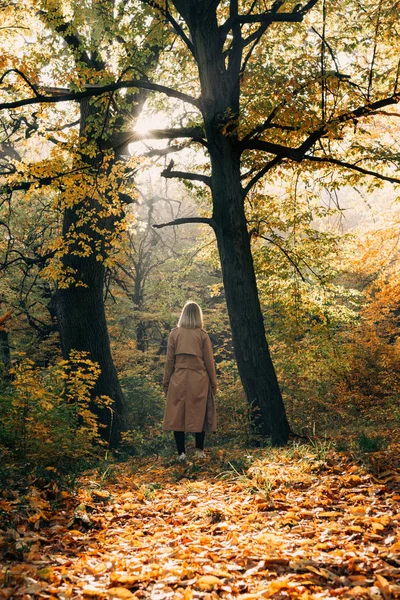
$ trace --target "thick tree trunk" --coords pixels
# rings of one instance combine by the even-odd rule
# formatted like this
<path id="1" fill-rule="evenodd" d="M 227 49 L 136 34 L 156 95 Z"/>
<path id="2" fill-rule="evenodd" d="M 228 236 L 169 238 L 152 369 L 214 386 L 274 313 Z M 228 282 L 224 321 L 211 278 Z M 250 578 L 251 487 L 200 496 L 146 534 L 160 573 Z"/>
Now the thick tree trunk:
<path id="1" fill-rule="evenodd" d="M 89 358 L 99 364 L 101 373 L 93 391 L 93 399 L 98 396 L 103 395 L 109 396 L 113 401 L 112 411 L 108 408 L 98 408 L 94 402 L 91 407 L 94 413 L 98 415 L 100 423 L 105 426 L 100 429 L 101 436 L 114 447 L 118 444 L 123 427 L 125 414 L 125 402 L 115 366 L 112 358 L 106 320 L 103 297 L 104 279 L 104 265 L 92 256 L 87 258 L 77 258 L 73 261 L 69 260 L 69 267 L 72 261 L 75 268 L 79 268 L 79 273 L 87 287 L 77 286 L 71 286 L 57 291 L 54 298 L 63 357 L 67 359 L 71 350 L 83 351 L 89 353 Z"/>
<path id="2" fill-rule="evenodd" d="M 238 163 L 233 156 L 224 151 L 221 162 L 216 156 L 213 161 L 221 163 L 213 167 L 213 189 L 215 230 L 221 263 L 225 293 L 234 347 L 238 368 L 247 399 L 255 410 L 254 421 L 257 432 L 263 436 L 270 437 L 273 445 L 282 445 L 287 442 L 290 431 L 280 390 L 266 339 L 263 318 L 260 306 L 249 237 L 244 211 L 242 190 L 240 184 Z"/>
<path id="3" fill-rule="evenodd" d="M 71 350 L 83 351 L 89 353 L 89 358 L 99 364 L 101 373 L 92 393 L 92 411 L 98 416 L 101 427 L 100 432 L 103 439 L 113 447 L 117 447 L 124 424 L 126 408 L 123 394 L 111 353 L 110 343 L 105 314 L 104 299 L 105 268 L 103 261 L 96 258 L 98 253 L 106 257 L 107 253 L 102 232 L 113 232 L 118 217 L 104 217 L 104 208 L 93 198 L 87 197 L 82 201 L 64 209 L 63 222 L 63 235 L 70 245 L 67 252 L 62 258 L 63 266 L 67 274 L 71 273 L 74 280 L 68 287 L 58 289 L 53 300 L 60 337 L 63 357 L 67 359 Z M 81 103 L 81 112 L 80 133 L 90 140 L 91 134 L 91 127 L 95 121 L 105 117 L 97 107 L 87 99 Z M 111 408 L 99 408 L 95 402 L 95 398 L 101 395 L 109 396 L 113 401 Z M 86 159 L 83 150 L 82 157 L 95 172 L 102 167 L 96 165 L 97 157 Z M 84 256 L 79 241 L 82 235 L 85 243 L 91 249 L 90 254 Z M 92 215 L 91 220 L 85 221 L 84 215 Z M 100 149 L 101 140 L 96 141 Z"/>

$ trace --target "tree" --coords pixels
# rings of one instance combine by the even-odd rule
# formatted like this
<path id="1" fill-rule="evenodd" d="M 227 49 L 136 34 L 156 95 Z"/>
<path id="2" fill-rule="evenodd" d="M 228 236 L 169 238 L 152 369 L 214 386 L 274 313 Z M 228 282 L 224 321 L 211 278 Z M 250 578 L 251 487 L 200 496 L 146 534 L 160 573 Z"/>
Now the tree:
<path id="1" fill-rule="evenodd" d="M 131 90 L 127 95 L 112 94 L 108 99 L 84 97 L 70 113 L 71 123 L 65 122 L 63 113 L 46 115 L 50 122 L 57 122 L 51 133 L 47 130 L 46 139 L 57 147 L 49 159 L 42 160 L 38 172 L 38 161 L 34 159 L 28 167 L 11 146 L 12 134 L 4 139 L 3 146 L 6 166 L 17 179 L 2 189 L 6 195 L 39 187 L 47 189 L 49 195 L 54 194 L 63 216 L 61 237 L 53 241 L 53 249 L 47 256 L 39 256 L 44 274 L 57 282 L 57 288 L 51 302 L 57 319 L 63 357 L 67 360 L 72 350 L 83 351 L 100 366 L 100 374 L 93 389 L 93 397 L 108 396 L 113 400 L 112 411 L 108 407 L 100 409 L 94 401 L 93 408 L 104 427 L 103 436 L 113 446 L 117 445 L 124 420 L 125 405 L 123 395 L 112 358 L 104 308 L 104 289 L 105 269 L 124 226 L 124 205 L 135 201 L 129 188 L 129 175 L 132 171 L 126 142 L 120 132 L 138 117 L 146 96 L 142 90 Z M 57 1 L 32 1 L 31 8 L 39 14 L 41 23 L 34 22 L 39 32 L 37 41 L 47 61 L 50 49 L 44 40 L 51 34 L 51 75 L 57 82 L 61 71 L 65 80 L 79 88 L 82 81 L 100 83 L 111 81 L 132 70 L 138 70 L 144 75 L 156 66 L 160 48 L 158 39 L 159 21 L 152 19 L 151 31 L 142 42 L 135 40 L 136 29 L 130 29 L 133 23 L 139 27 L 149 14 L 141 7 L 128 14 L 122 5 L 115 12 L 113 2 L 71 2 L 72 18 L 68 17 L 65 4 Z M 35 112 L 24 116 L 11 112 L 11 120 L 18 125 L 12 133 L 26 125 L 26 138 L 39 130 Z M 11 68 L 8 73 L 15 73 L 23 83 L 33 87 L 21 70 Z M 36 67 L 36 80 L 47 67 L 42 56 Z M 114 57 L 109 57 L 109 48 L 114 43 Z M 10 165 L 16 154 L 18 161 Z"/>
<path id="2" fill-rule="evenodd" d="M 136 348 L 143 353 L 148 349 L 148 343 L 146 329 L 151 325 L 143 314 L 150 311 L 147 289 L 153 272 L 159 270 L 165 263 L 178 256 L 179 252 L 177 236 L 173 234 L 172 239 L 168 240 L 168 236 L 162 236 L 151 227 L 156 215 L 165 214 L 179 215 L 181 205 L 180 201 L 175 207 L 172 200 L 156 195 L 146 194 L 141 191 L 141 203 L 136 212 L 136 222 L 133 227 L 128 229 L 123 250 L 110 274 L 110 280 L 115 282 L 124 292 L 130 301 L 136 318 Z M 169 328 L 163 331 L 161 346 L 165 349 Z M 153 294 L 151 305 L 156 304 L 156 299 Z M 159 312 L 153 321 L 161 319 Z M 159 293 L 159 287 L 155 295 Z"/>
<path id="3" fill-rule="evenodd" d="M 289 431 L 281 396 L 268 348 L 258 296 L 245 211 L 245 196 L 259 180 L 284 161 L 330 163 L 354 169 L 364 173 L 372 173 L 367 169 L 333 158 L 324 148 L 322 157 L 311 151 L 326 137 L 338 138 L 343 124 L 372 113 L 385 105 L 396 103 L 400 97 L 396 90 L 385 100 L 371 101 L 373 64 L 364 105 L 354 106 L 342 112 L 335 107 L 328 117 L 328 107 L 339 99 L 339 93 L 332 95 L 327 102 L 332 79 L 339 81 L 348 78 L 338 70 L 333 75 L 327 72 L 325 51 L 331 51 L 323 33 L 321 46 L 322 66 L 314 81 L 319 79 L 323 84 L 320 116 L 314 115 L 305 124 L 293 119 L 285 123 L 286 113 L 280 123 L 276 118 L 287 102 L 283 99 L 268 115 L 257 122 L 251 112 L 246 124 L 246 112 L 243 105 L 243 95 L 249 101 L 248 92 L 241 95 L 247 73 L 251 79 L 250 59 L 266 31 L 275 23 L 300 23 L 316 4 L 317 0 L 294 6 L 289 12 L 279 12 L 285 2 L 274 2 L 270 10 L 259 13 L 254 12 L 259 3 L 245 3 L 240 8 L 237 0 L 228 3 L 174 0 L 173 4 L 181 19 L 180 25 L 174 16 L 154 2 L 149 2 L 164 14 L 188 49 L 198 70 L 201 92 L 201 96 L 197 103 L 203 120 L 205 145 L 210 156 L 211 176 L 198 178 L 211 187 L 213 214 L 211 219 L 203 219 L 214 229 L 217 240 L 237 362 L 247 398 L 259 410 L 258 425 L 261 433 L 271 437 L 274 444 L 286 443 Z M 294 132 L 293 141 L 302 140 L 298 147 L 266 140 L 264 134 L 275 129 L 281 133 Z M 257 158 L 255 162 L 262 165 L 257 170 L 251 165 L 246 184 L 243 188 L 243 167 L 249 162 L 246 153 L 253 150 L 263 151 L 270 159 Z M 194 175 L 170 170 L 164 176 L 196 179 Z M 289 103 L 294 101 L 302 89 L 291 91 Z M 252 83 L 262 89 L 261 81 L 271 85 L 268 77 Z M 245 24 L 252 24 L 246 35 L 243 31 Z M 266 111 L 269 107 L 265 102 L 261 109 Z M 399 180 L 381 175 L 382 179 Z M 269 47 L 264 46 L 264 57 Z M 255 62 L 256 73 L 260 66 Z"/>

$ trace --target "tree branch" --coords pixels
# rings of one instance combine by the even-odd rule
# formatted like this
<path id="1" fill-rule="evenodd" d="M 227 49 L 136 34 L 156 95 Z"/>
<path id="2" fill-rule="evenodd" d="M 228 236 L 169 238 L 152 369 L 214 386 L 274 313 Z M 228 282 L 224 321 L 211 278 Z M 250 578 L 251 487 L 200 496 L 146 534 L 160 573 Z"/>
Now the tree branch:
<path id="1" fill-rule="evenodd" d="M 333 164 L 339 166 L 368 175 L 370 175 L 376 178 L 393 183 L 400 183 L 400 179 L 398 178 L 386 176 L 371 170 L 349 163 L 336 159 L 329 157 L 322 157 L 310 156 L 306 155 L 303 159 L 308 161 L 322 163 L 326 163 Z"/>
<path id="2" fill-rule="evenodd" d="M 158 224 L 153 224 L 152 227 L 158 229 L 163 228 L 169 226 L 174 226 L 184 224 L 199 223 L 208 225 L 214 229 L 216 225 L 214 220 L 212 218 L 194 217 L 188 217 L 184 218 L 179 218 L 169 222 Z"/>
<path id="3" fill-rule="evenodd" d="M 141 0 L 146 4 L 151 7 L 159 11 L 170 23 L 177 34 L 182 40 L 185 44 L 194 57 L 194 48 L 193 44 L 187 36 L 179 24 L 170 13 L 166 7 L 165 9 L 153 0 Z"/>
<path id="4" fill-rule="evenodd" d="M 199 174 L 180 171 L 173 171 L 167 168 L 161 172 L 161 176 L 165 178 L 180 178 L 188 180 L 198 181 L 203 183 L 211 188 L 211 177 L 204 175 Z"/>
<path id="5" fill-rule="evenodd" d="M 23 72 L 16 68 L 11 68 L 4 72 L 2 76 L 0 78 L 0 85 L 2 84 L 4 79 L 11 73 L 15 73 L 21 77 L 37 97 L 40 94 L 38 93 L 35 85 L 31 83 L 27 77 Z"/>
<path id="6" fill-rule="evenodd" d="M 170 97 L 176 98 L 190 104 L 195 105 L 200 111 L 201 105 L 200 100 L 177 90 L 161 85 L 141 80 L 130 80 L 117 82 L 105 85 L 87 85 L 85 91 L 76 92 L 72 92 L 68 89 L 59 90 L 48 96 L 37 93 L 36 97 L 10 102 L 6 102 L 0 103 L 0 110 L 5 109 L 18 108 L 23 106 L 44 103 L 54 103 L 70 101 L 78 101 L 85 98 L 99 96 L 105 93 L 127 88 L 133 88 L 146 89 L 150 91 L 162 93 Z M 0 79 L 0 84 L 4 78 L 12 70 L 8 70 Z M 37 90 L 37 86 L 33 87 Z"/>
<path id="7" fill-rule="evenodd" d="M 300 127 L 289 126 L 272 123 L 273 118 L 277 115 L 278 111 L 286 105 L 289 101 L 285 100 L 275 106 L 265 121 L 261 124 L 253 128 L 241 141 L 244 142 L 256 135 L 258 135 L 271 128 L 278 128 L 282 130 L 294 131 Z M 310 85 L 322 81 L 323 77 L 318 77 L 302 85 L 291 93 L 291 99 L 292 99 L 307 88 Z M 336 77 L 340 80 L 348 80 L 350 77 L 342 73 L 338 72 L 329 74 L 330 77 Z"/>
<path id="8" fill-rule="evenodd" d="M 122 132 L 119 136 L 121 140 L 118 139 L 118 143 L 130 143 L 128 142 L 156 139 L 165 139 L 188 138 L 192 138 L 195 140 L 199 140 L 204 136 L 204 132 L 203 128 L 199 126 L 189 127 L 163 129 L 156 129 L 143 132 L 130 131 L 128 132 Z"/>
<path id="9" fill-rule="evenodd" d="M 282 12 L 277 12 L 283 3 L 278 0 L 274 4 L 271 10 L 265 13 L 240 15 L 230 16 L 219 28 L 221 34 L 225 37 L 230 30 L 238 23 L 240 24 L 261 23 L 264 25 L 245 40 L 246 46 L 259 36 L 263 34 L 268 26 L 275 22 L 302 22 L 307 12 L 308 12 L 317 4 L 318 0 L 311 0 L 303 7 L 299 6 L 295 7 L 293 11 L 288 13 Z"/>
<path id="10" fill-rule="evenodd" d="M 244 198 L 254 185 L 267 173 L 275 166 L 281 162 L 283 158 L 277 156 L 270 161 L 261 169 L 258 172 L 250 181 L 246 186 L 243 191 Z"/>
<path id="11" fill-rule="evenodd" d="M 80 173 L 89 172 L 92 167 L 90 166 L 81 166 L 83 167 L 78 167 L 65 172 L 62 172 L 56 175 L 36 179 L 32 181 L 25 181 L 6 183 L 0 186 L 0 191 L 8 193 L 10 192 L 28 190 L 33 186 L 36 185 L 40 187 L 52 184 L 55 181 L 60 180 L 64 177 L 70 175 L 74 173 Z"/>
<path id="12" fill-rule="evenodd" d="M 153 148 L 149 149 L 148 151 L 143 154 L 143 156 L 150 157 L 156 156 L 159 157 L 168 155 L 172 153 L 178 152 L 188 147 L 188 142 L 182 144 L 176 145 L 178 144 L 173 144 L 164 148 L 159 149 Z"/>
<path id="13" fill-rule="evenodd" d="M 298 149 L 303 155 L 309 150 L 310 150 L 315 143 L 317 141 L 327 134 L 329 130 L 332 126 L 352 121 L 358 118 L 375 114 L 380 109 L 390 105 L 398 104 L 400 100 L 400 92 L 388 97 L 359 107 L 355 109 L 341 114 L 312 133 L 301 145 Z"/>
<path id="14" fill-rule="evenodd" d="M 272 239 L 263 235 L 258 234 L 256 230 L 255 232 L 256 236 L 276 246 L 285 256 L 293 266 L 301 278 L 303 282 L 306 282 L 305 278 L 302 273 L 300 269 L 294 260 L 293 260 L 288 251 L 275 241 Z"/>
<path id="15" fill-rule="evenodd" d="M 46 25 L 50 26 L 56 32 L 60 35 L 70 49 L 71 48 L 75 53 L 75 58 L 76 58 L 90 68 L 104 68 L 104 63 L 100 64 L 93 59 L 93 52 L 91 58 L 85 49 L 77 30 L 74 27 L 72 21 L 65 21 L 61 12 L 53 9 L 48 11 L 43 10 L 39 10 L 38 14 L 42 19 Z"/>
<path id="16" fill-rule="evenodd" d="M 303 155 L 300 148 L 294 148 L 288 147 L 278 144 L 256 139 L 245 139 L 240 142 L 240 146 L 242 151 L 248 149 L 258 150 L 262 150 L 281 158 L 289 158 L 297 162 L 301 162 Z"/>
<path id="17" fill-rule="evenodd" d="M 23 262 L 28 266 L 39 265 L 43 265 L 48 260 L 54 257 L 57 251 L 52 251 L 45 254 L 41 256 L 38 256 L 34 258 L 23 255 L 20 251 L 15 249 L 10 249 L 9 255 L 13 253 L 18 255 L 18 258 L 16 258 L 11 261 L 7 262 L 7 264 L 2 266 L 2 268 L 7 267 L 19 261 Z"/>
<path id="18" fill-rule="evenodd" d="M 266 122 L 257 129 L 256 128 L 240 141 L 240 146 L 242 151 L 246 149 L 262 150 L 283 158 L 288 158 L 295 161 L 300 162 L 304 159 L 307 151 L 309 151 L 316 142 L 327 134 L 332 126 L 354 121 L 361 117 L 374 115 L 382 108 L 389 105 L 397 104 L 400 100 L 400 92 L 394 95 L 360 107 L 342 114 L 316 130 L 297 148 L 292 148 L 256 139 L 249 139 L 249 135 L 254 135 L 255 132 L 262 131 L 266 124 Z"/>
<path id="19" fill-rule="evenodd" d="M 220 27 L 220 32 L 224 37 L 237 23 L 241 24 L 262 23 L 268 25 L 274 22 L 301 22 L 304 16 L 300 13 L 290 12 L 292 13 L 285 13 L 267 12 L 267 13 L 240 15 L 235 16 L 237 17 L 229 17 Z"/>
<path id="20" fill-rule="evenodd" d="M 310 0 L 304 7 L 300 7 L 297 12 L 298 12 L 304 16 L 307 12 L 308 12 L 316 5 L 319 0 Z"/>

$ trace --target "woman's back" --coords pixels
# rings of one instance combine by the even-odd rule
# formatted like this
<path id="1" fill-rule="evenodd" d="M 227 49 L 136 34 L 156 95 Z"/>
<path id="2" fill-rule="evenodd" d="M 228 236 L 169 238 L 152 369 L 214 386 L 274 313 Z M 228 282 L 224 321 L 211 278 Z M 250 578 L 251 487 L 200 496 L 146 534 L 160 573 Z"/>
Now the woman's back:
<path id="1" fill-rule="evenodd" d="M 175 355 L 184 354 L 189 354 L 203 357 L 205 340 L 208 336 L 205 331 L 199 328 L 191 328 L 177 327 L 172 330 L 171 335 L 174 345 Z"/>

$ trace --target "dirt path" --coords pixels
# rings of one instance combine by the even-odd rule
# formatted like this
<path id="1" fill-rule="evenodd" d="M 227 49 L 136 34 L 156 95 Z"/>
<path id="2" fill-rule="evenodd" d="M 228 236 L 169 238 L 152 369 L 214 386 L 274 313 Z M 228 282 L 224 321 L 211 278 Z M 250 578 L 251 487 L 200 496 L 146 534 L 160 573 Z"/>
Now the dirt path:
<path id="1" fill-rule="evenodd" d="M 130 466 L 116 466 L 112 475 L 114 482 L 98 475 L 85 476 L 76 495 L 58 491 L 54 486 L 44 490 L 30 488 L 25 496 L 3 499 L 0 508 L 9 515 L 1 534 L 3 588 L 0 597 L 29 600 L 39 598 L 81 599 L 88 598 L 149 598 L 153 600 L 204 598 L 268 598 L 283 599 L 334 598 L 381 599 L 400 598 L 400 515 L 399 472 L 390 469 L 378 479 L 363 469 L 336 456 L 321 458 L 309 451 L 269 451 L 267 458 L 249 459 L 243 454 L 232 456 L 217 452 L 201 463 L 190 461 L 183 466 L 160 461 L 135 463 L 136 472 L 132 475 Z M 251 465 L 248 471 L 243 468 L 246 462 Z"/>

